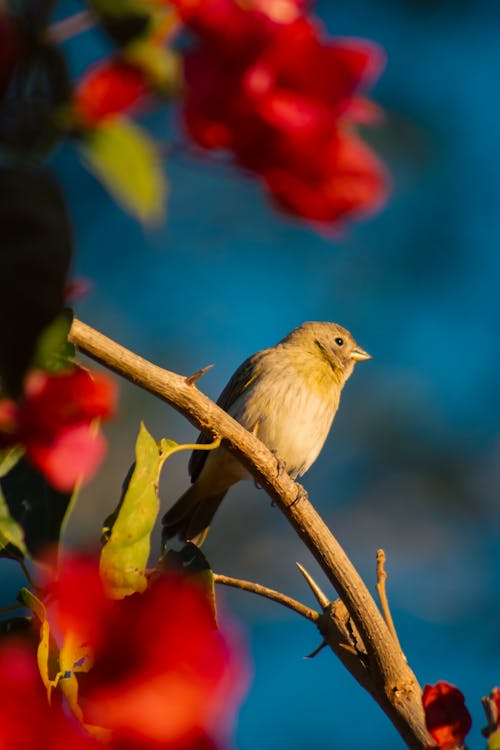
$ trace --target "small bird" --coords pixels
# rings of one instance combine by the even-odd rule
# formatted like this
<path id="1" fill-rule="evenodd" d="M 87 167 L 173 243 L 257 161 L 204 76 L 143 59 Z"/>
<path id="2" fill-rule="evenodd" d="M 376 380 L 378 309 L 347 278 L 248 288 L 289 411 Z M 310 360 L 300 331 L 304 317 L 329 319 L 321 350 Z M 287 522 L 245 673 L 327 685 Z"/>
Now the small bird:
<path id="1" fill-rule="evenodd" d="M 327 322 L 305 322 L 291 332 L 276 345 L 253 354 L 237 369 L 222 392 L 217 403 L 237 421 L 254 434 L 273 452 L 293 479 L 303 475 L 317 458 L 323 446 L 338 408 L 342 389 L 358 361 L 370 359 L 370 355 L 357 345 L 351 334 L 339 325 Z M 200 546 L 206 537 L 211 521 L 228 489 L 238 481 L 252 477 L 247 469 L 226 449 L 220 447 L 212 451 L 193 450 L 188 466 L 192 484 L 162 518 L 164 540 L 177 536 Z M 208 443 L 210 439 L 201 433 L 197 443 Z"/>

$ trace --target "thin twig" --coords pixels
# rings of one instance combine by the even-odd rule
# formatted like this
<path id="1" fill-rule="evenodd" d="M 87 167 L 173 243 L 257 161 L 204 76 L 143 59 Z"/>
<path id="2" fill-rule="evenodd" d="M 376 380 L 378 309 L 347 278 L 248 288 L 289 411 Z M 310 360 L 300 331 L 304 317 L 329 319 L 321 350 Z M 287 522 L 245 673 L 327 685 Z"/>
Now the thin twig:
<path id="1" fill-rule="evenodd" d="M 69 17 L 54 23 L 47 28 L 45 32 L 45 36 L 48 41 L 58 44 L 63 42 L 75 36 L 88 30 L 97 24 L 97 20 L 93 13 L 89 11 L 82 11 Z"/>
<path id="2" fill-rule="evenodd" d="M 329 645 L 327 641 L 323 640 L 317 648 L 313 650 L 310 654 L 306 655 L 305 659 L 311 659 L 316 657 L 323 649 Z"/>
<path id="3" fill-rule="evenodd" d="M 290 597 L 280 592 L 268 588 L 256 583 L 227 576 L 221 574 L 213 573 L 214 578 L 214 582 L 243 590 L 248 591 L 276 602 L 295 612 L 305 618 L 313 622 L 317 621 L 320 615 L 315 611 Z"/>
<path id="4" fill-rule="evenodd" d="M 386 589 L 386 584 L 387 574 L 385 568 L 386 557 L 383 549 L 379 549 L 377 552 L 377 580 L 376 587 L 384 619 L 390 632 L 402 654 L 403 654 L 401 646 L 394 623 L 390 609 Z"/>
<path id="5" fill-rule="evenodd" d="M 11 612 L 14 611 L 21 609 L 25 609 L 25 605 L 21 603 L 18 603 L 10 605 L 0 608 L 0 616 L 2 616 Z"/>
<path id="6" fill-rule="evenodd" d="M 36 589 L 36 586 L 33 580 L 24 560 L 25 559 L 20 559 L 18 562 L 30 586 L 34 589 Z"/>

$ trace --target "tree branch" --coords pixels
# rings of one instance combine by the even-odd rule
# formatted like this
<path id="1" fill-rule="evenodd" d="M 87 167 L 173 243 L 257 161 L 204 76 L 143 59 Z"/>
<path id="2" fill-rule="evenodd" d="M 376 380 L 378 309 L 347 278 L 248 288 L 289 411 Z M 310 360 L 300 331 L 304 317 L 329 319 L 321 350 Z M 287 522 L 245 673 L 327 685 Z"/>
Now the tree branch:
<path id="1" fill-rule="evenodd" d="M 388 716 L 411 750 L 422 750 L 432 742 L 425 728 L 420 686 L 394 641 L 371 595 L 342 548 L 296 483 L 284 472 L 279 472 L 276 458 L 258 438 L 250 433 L 182 376 L 159 367 L 133 353 L 81 322 L 75 319 L 69 337 L 81 351 L 110 369 L 165 401 L 182 414 L 196 427 L 214 438 L 220 437 L 226 447 L 240 459 L 257 481 L 268 493 L 312 553 L 339 595 L 360 638 L 365 656 L 361 681 L 359 668 L 356 672 L 342 659 L 345 665 L 372 695 Z"/>
<path id="2" fill-rule="evenodd" d="M 255 594 L 271 600 L 284 606 L 305 618 L 313 622 L 317 622 L 320 617 L 318 613 L 305 605 L 282 593 L 259 584 L 245 580 L 235 578 L 220 574 L 213 573 L 214 581 L 216 583 L 251 592 Z"/>

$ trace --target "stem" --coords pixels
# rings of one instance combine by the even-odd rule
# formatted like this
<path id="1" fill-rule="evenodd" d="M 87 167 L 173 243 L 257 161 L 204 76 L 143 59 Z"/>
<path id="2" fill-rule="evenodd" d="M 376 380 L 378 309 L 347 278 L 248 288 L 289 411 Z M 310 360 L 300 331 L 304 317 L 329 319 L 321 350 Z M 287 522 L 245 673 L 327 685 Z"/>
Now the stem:
<path id="1" fill-rule="evenodd" d="M 425 727 L 420 687 L 413 673 L 406 663 L 366 586 L 339 543 L 295 482 L 284 472 L 280 472 L 277 459 L 257 437 L 250 433 L 182 376 L 163 369 L 138 356 L 80 321 L 74 319 L 69 338 L 83 352 L 105 366 L 168 403 L 200 430 L 213 438 L 221 437 L 223 443 L 249 470 L 259 485 L 264 488 L 312 553 L 341 598 L 361 638 L 366 654 L 366 678 L 362 683 L 386 713 L 411 750 L 421 750 L 432 743 Z"/>
<path id="2" fill-rule="evenodd" d="M 35 584 L 27 567 L 24 561 L 25 560 L 20 558 L 19 563 L 28 582 L 30 586 L 34 589 L 36 589 L 36 588 Z"/>
<path id="3" fill-rule="evenodd" d="M 277 591 L 268 588 L 256 583 L 227 576 L 221 574 L 213 573 L 214 582 L 243 590 L 248 591 L 276 602 L 295 612 L 313 622 L 317 622 L 319 615 L 317 612 L 297 601 Z"/>
<path id="4" fill-rule="evenodd" d="M 20 603 L 16 603 L 16 604 L 9 605 L 0 609 L 0 616 L 2 616 L 11 612 L 14 611 L 21 609 L 25 609 L 25 605 Z"/>
<path id="5" fill-rule="evenodd" d="M 390 609 L 386 589 L 387 574 L 385 568 L 386 557 L 383 549 L 379 549 L 377 552 L 377 580 L 376 587 L 383 615 L 388 628 L 391 633 L 398 648 L 402 651 L 401 645 L 397 633 Z"/>
<path id="6" fill-rule="evenodd" d="M 91 28 L 96 25 L 97 21 L 94 15 L 89 11 L 82 11 L 53 24 L 46 29 L 45 34 L 46 39 L 53 43 L 61 43 Z"/>

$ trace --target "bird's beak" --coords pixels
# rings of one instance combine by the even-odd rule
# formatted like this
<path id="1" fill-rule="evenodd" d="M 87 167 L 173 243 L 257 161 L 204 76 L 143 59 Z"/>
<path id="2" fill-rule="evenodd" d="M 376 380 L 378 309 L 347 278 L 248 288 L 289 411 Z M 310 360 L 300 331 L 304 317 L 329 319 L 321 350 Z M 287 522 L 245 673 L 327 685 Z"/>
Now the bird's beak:
<path id="1" fill-rule="evenodd" d="M 367 360 L 372 358 L 370 354 L 369 354 L 364 350 L 359 347 L 357 347 L 351 351 L 351 359 L 355 360 L 357 362 Z"/>

